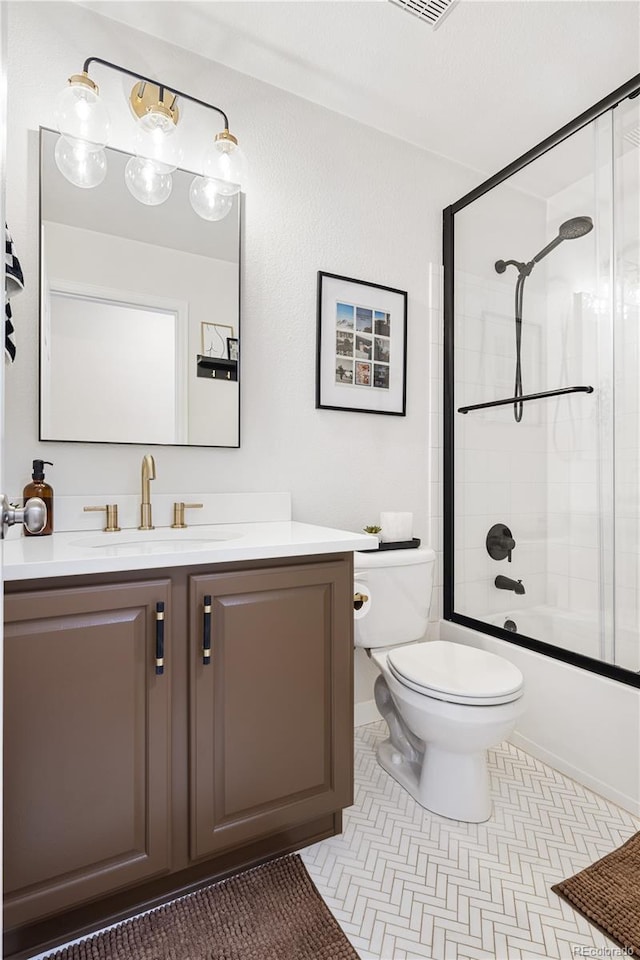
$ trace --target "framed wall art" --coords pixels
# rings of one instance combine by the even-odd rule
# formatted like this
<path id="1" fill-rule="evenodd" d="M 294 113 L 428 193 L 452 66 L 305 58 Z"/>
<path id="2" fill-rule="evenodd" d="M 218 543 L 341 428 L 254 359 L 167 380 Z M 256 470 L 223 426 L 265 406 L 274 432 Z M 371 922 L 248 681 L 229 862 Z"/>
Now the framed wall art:
<path id="1" fill-rule="evenodd" d="M 202 355 L 214 358 L 228 358 L 228 347 L 227 340 L 233 337 L 233 327 L 229 325 L 221 324 L 210 322 L 201 322 Z"/>
<path id="2" fill-rule="evenodd" d="M 316 408 L 387 414 L 406 416 L 406 371 L 407 293 L 393 288 L 318 271 L 317 310 L 317 353 Z"/>

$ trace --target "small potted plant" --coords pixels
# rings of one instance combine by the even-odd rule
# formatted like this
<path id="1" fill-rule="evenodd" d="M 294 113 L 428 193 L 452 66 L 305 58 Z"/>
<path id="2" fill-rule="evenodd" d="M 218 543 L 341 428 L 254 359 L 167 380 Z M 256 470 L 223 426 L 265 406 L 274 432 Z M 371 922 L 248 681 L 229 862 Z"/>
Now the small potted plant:
<path id="1" fill-rule="evenodd" d="M 363 527 L 363 531 L 368 534 L 375 535 L 379 539 L 378 535 L 382 529 L 379 525 L 374 524 L 372 525 L 368 525 Z"/>

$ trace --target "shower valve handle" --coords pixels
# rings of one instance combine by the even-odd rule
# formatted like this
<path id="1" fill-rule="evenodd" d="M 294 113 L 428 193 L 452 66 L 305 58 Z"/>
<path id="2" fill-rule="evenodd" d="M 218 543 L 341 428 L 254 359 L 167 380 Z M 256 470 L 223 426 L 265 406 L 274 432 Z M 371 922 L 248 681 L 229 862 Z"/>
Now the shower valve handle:
<path id="1" fill-rule="evenodd" d="M 510 563 L 512 559 L 512 551 L 516 548 L 516 543 L 508 526 L 503 523 L 493 524 L 486 537 L 486 549 L 492 559 L 501 560 L 506 558 Z"/>

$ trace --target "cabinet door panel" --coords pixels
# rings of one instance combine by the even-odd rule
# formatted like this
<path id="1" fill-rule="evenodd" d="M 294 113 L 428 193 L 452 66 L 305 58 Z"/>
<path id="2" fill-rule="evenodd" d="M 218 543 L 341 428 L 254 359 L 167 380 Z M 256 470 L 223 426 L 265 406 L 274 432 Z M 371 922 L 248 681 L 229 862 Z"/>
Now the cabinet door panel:
<path id="1" fill-rule="evenodd" d="M 191 747 L 191 856 L 196 859 L 344 807 L 351 802 L 352 700 L 351 566 L 339 561 L 192 578 L 191 660 L 192 664 Z M 212 657 L 209 666 L 201 662 L 201 613 L 206 595 L 212 596 Z"/>
<path id="2" fill-rule="evenodd" d="M 161 600 L 168 606 L 168 581 L 114 586 L 40 591 L 6 597 L 5 656 L 5 745 L 4 768 L 5 800 L 5 921 L 7 926 L 60 910 L 163 871 L 169 868 L 169 676 L 155 676 L 155 603 Z"/>
<path id="3" fill-rule="evenodd" d="M 216 598 L 225 638 L 218 668 L 216 696 L 218 700 L 216 740 L 220 750 L 229 752 L 225 759 L 224 776 L 216 785 L 225 814 L 229 816 L 290 796 L 327 788 L 330 782 L 330 756 L 331 717 L 330 713 L 331 625 L 330 614 L 331 592 L 329 585 L 321 583 L 288 589 Z"/>

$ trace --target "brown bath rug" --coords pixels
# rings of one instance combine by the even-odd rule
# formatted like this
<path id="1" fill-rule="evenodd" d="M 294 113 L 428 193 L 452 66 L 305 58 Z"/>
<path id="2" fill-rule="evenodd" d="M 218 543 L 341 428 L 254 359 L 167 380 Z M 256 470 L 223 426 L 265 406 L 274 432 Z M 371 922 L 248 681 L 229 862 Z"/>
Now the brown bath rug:
<path id="1" fill-rule="evenodd" d="M 632 951 L 633 956 L 640 956 L 640 831 L 620 847 L 572 877 L 553 886 L 552 890 L 568 902 L 591 922 L 624 948 Z"/>
<path id="2" fill-rule="evenodd" d="M 206 888 L 186 897 L 51 954 L 47 960 L 358 960 L 358 956 L 321 898 L 298 855 L 292 855 L 263 865 Z"/>

